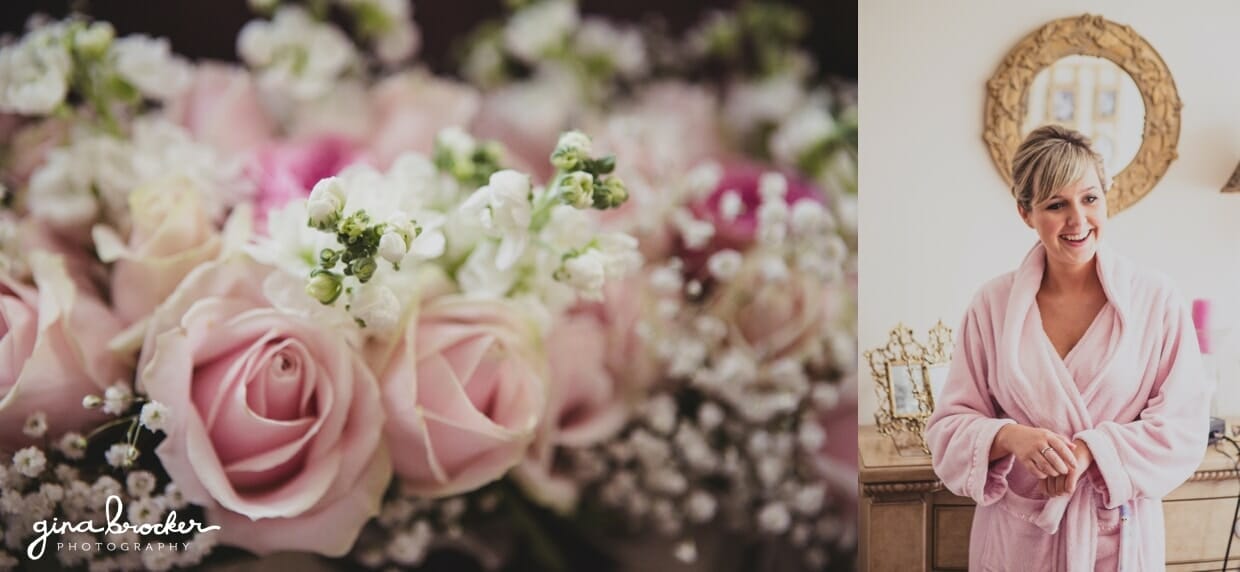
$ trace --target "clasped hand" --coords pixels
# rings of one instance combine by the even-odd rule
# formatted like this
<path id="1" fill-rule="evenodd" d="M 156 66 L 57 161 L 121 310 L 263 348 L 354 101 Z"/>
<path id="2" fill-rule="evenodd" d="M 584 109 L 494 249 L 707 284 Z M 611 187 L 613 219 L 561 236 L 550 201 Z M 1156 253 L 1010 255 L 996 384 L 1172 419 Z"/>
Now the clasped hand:
<path id="1" fill-rule="evenodd" d="M 996 444 L 1001 451 L 1013 455 L 1028 471 L 1039 479 L 1039 489 L 1049 496 L 1056 496 L 1074 493 L 1078 480 L 1092 462 L 1092 456 L 1086 444 L 1080 440 L 1070 441 L 1065 437 L 1049 430 L 1015 424 L 1004 425 L 995 438 Z"/>

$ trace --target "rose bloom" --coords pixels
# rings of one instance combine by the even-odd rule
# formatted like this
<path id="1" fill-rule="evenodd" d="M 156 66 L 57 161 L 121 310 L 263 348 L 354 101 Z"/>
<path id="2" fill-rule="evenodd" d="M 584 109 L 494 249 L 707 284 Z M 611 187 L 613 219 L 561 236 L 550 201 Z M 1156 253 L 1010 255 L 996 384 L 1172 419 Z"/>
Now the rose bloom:
<path id="1" fill-rule="evenodd" d="M 430 300 L 397 344 L 381 378 L 387 418 L 386 432 L 397 472 L 407 489 L 426 496 L 445 496 L 474 490 L 500 477 L 523 459 L 543 415 L 547 398 L 546 366 L 535 328 L 511 301 L 470 299 L 450 295 Z"/>
<path id="2" fill-rule="evenodd" d="M 196 140 L 204 142 L 227 154 L 242 154 L 255 150 L 271 141 L 275 132 L 275 125 L 264 109 L 256 86 L 250 73 L 243 68 L 215 63 L 205 63 L 197 66 L 188 89 L 183 90 L 167 107 L 170 119 L 186 128 Z"/>
<path id="3" fill-rule="evenodd" d="M 90 289 L 79 286 L 81 282 L 70 275 L 64 257 L 39 250 L 27 259 L 34 284 L 20 282 L 7 270 L 0 274 L 0 449 L 11 452 L 35 442 L 22 433 L 22 426 L 30 415 L 39 412 L 46 413 L 48 425 L 47 435 L 57 437 L 67 431 L 84 430 L 97 424 L 105 418 L 101 412 L 82 409 L 82 398 L 90 394 L 100 394 L 113 383 L 130 379 L 130 369 L 108 349 L 108 342 L 121 331 L 121 323 Z"/>
<path id="4" fill-rule="evenodd" d="M 524 489 L 537 501 L 563 512 L 569 512 L 576 504 L 578 490 L 571 476 L 561 474 L 555 465 L 557 450 L 561 447 L 586 447 L 600 442 L 612 436 L 621 428 L 627 417 L 627 407 L 606 364 L 607 333 L 599 319 L 588 313 L 570 313 L 561 318 L 548 336 L 550 383 L 548 409 L 527 457 L 515 472 Z"/>
<path id="5" fill-rule="evenodd" d="M 619 392 L 628 398 L 640 394 L 657 382 L 661 374 L 660 360 L 651 344 L 638 333 L 642 327 L 657 327 L 657 316 L 654 310 L 655 297 L 650 289 L 650 274 L 646 271 L 637 271 L 615 281 L 609 281 L 604 287 L 604 302 L 594 306 L 597 316 L 603 325 L 607 338 L 604 348 L 606 368 L 619 384 Z"/>
<path id="6" fill-rule="evenodd" d="M 223 241 L 204 208 L 203 199 L 198 190 L 182 179 L 173 178 L 145 185 L 128 195 L 132 227 L 128 239 L 124 241 L 108 227 L 95 228 L 94 236 L 100 258 L 106 262 L 114 262 L 111 277 L 112 303 L 118 315 L 128 323 L 134 323 L 149 315 L 177 286 L 186 275 L 200 265 L 218 256 Z"/>
<path id="7" fill-rule="evenodd" d="M 708 303 L 708 311 L 730 325 L 734 338 L 767 359 L 776 359 L 797 356 L 808 350 L 820 334 L 822 323 L 832 318 L 828 287 L 819 277 L 792 269 L 784 279 L 773 279 L 765 276 L 755 258 L 745 261 L 737 274 L 721 284 Z"/>
<path id="8" fill-rule="evenodd" d="M 391 465 L 381 433 L 384 414 L 375 377 L 361 358 L 333 327 L 275 309 L 263 293 L 265 280 L 295 280 L 240 256 L 207 264 L 194 271 L 152 317 L 139 366 L 139 381 L 150 397 L 168 407 L 167 436 L 155 452 L 188 501 L 205 506 L 209 522 L 220 526 L 219 541 L 261 554 L 284 550 L 309 551 L 340 557 L 352 547 L 364 523 L 378 513 L 382 496 L 391 477 Z"/>

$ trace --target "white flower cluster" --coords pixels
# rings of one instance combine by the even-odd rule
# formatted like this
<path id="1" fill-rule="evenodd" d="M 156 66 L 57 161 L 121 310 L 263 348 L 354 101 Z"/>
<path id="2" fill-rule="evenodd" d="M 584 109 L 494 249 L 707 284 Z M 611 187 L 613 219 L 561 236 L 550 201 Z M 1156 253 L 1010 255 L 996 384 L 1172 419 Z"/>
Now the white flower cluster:
<path id="1" fill-rule="evenodd" d="M 189 84 L 191 73 L 189 64 L 171 52 L 170 45 L 166 38 L 153 38 L 142 35 L 132 35 L 117 40 L 113 45 L 117 70 L 124 79 L 136 87 L 145 95 L 153 99 L 166 100 L 176 96 Z"/>
<path id="2" fill-rule="evenodd" d="M 562 135 L 551 158 L 559 174 L 547 187 L 532 187 L 526 175 L 506 170 L 493 174 L 488 185 L 481 187 L 462 204 L 460 212 L 465 218 L 452 225 L 458 232 L 453 236 L 475 244 L 458 275 L 458 280 L 465 293 L 489 297 L 509 295 L 526 296 L 543 303 L 554 313 L 572 303 L 576 295 L 589 300 L 601 300 L 604 283 L 617 279 L 640 266 L 641 259 L 635 238 L 623 233 L 598 231 L 586 209 L 614 208 L 627 200 L 627 190 L 617 177 L 605 175 L 612 169 L 604 165 L 608 159 L 593 159 L 590 138 L 573 130 Z M 484 242 L 469 237 L 470 229 L 480 229 Z"/>
<path id="3" fill-rule="evenodd" d="M 275 94 L 297 100 L 316 99 L 325 95 L 359 63 L 359 56 L 355 47 L 345 34 L 334 26 L 316 21 L 308 12 L 297 6 L 281 6 L 271 21 L 255 20 L 246 23 L 238 37 L 238 52 L 247 64 L 258 71 L 260 84 Z"/>
<path id="4" fill-rule="evenodd" d="M 827 564 L 833 551 L 851 550 L 855 538 L 843 512 L 849 500 L 844 494 L 831 490 L 817 472 L 816 457 L 825 435 L 812 415 L 812 404 L 806 399 L 768 422 L 755 423 L 739 414 L 732 404 L 701 395 L 694 406 L 686 406 L 683 392 L 658 393 L 643 405 L 640 417 L 618 438 L 598 448 L 572 450 L 569 456 L 576 478 L 596 484 L 597 498 L 605 505 L 619 510 L 637 525 L 649 525 L 662 535 L 685 539 L 677 549 L 677 558 L 693 560 L 692 528 L 718 523 L 738 532 L 757 531 L 765 536 L 779 538 L 796 548 L 810 567 L 817 570 Z M 825 394 L 835 390 L 834 383 L 817 382 L 814 389 Z"/>
<path id="5" fill-rule="evenodd" d="M 31 115 L 50 113 L 63 103 L 68 93 L 73 65 L 69 44 L 69 24 L 59 22 L 34 29 L 15 44 L 0 48 L 0 111 Z"/>
<path id="6" fill-rule="evenodd" d="M 428 554 L 436 548 L 453 548 L 467 553 L 486 569 L 495 569 L 503 562 L 502 557 L 472 530 L 465 527 L 464 520 L 467 516 L 494 517 L 500 503 L 500 493 L 492 487 L 467 494 L 437 499 L 430 499 L 404 491 L 399 487 L 394 487 L 382 504 L 379 514 L 367 532 L 363 534 L 353 552 L 358 563 L 368 568 L 379 569 L 389 566 L 416 567 L 423 563 Z"/>
<path id="7" fill-rule="evenodd" d="M 68 144 L 50 151 L 44 164 L 33 173 L 27 192 L 31 214 L 63 230 L 89 228 L 92 222 L 101 221 L 123 229 L 128 227 L 128 200 L 131 192 L 149 183 L 177 180 L 187 183 L 199 192 L 210 216 L 219 219 L 232 206 L 244 199 L 252 190 L 251 183 L 244 179 L 241 160 L 223 158 L 210 146 L 196 141 L 182 128 L 158 116 L 145 116 L 134 121 L 130 139 L 122 139 L 81 126 L 75 130 Z"/>
<path id="8" fill-rule="evenodd" d="M 759 204 L 749 213 L 738 192 L 722 193 L 718 220 L 727 225 L 743 215 L 756 219 L 753 243 L 742 251 L 725 247 L 710 254 L 695 270 L 676 257 L 650 269 L 648 286 L 654 296 L 653 311 L 636 329 L 664 364 L 662 387 L 643 403 L 637 419 L 613 442 L 570 453 L 577 479 L 594 482 L 597 499 L 668 536 L 689 538 L 691 527 L 718 522 L 739 531 L 757 530 L 796 547 L 808 566 L 821 569 L 836 550 L 848 551 L 854 541 L 842 505 L 851 502 L 824 470 L 819 450 L 827 438 L 817 416 L 838 403 L 842 386 L 856 368 L 855 347 L 844 312 L 829 310 L 845 294 L 844 269 L 851 255 L 832 212 L 819 200 L 803 198 L 789 204 L 788 179 L 773 171 L 758 179 Z M 670 218 L 686 245 L 708 246 L 717 229 L 685 208 Z M 673 192 L 681 202 L 699 200 L 719 183 L 719 171 L 706 166 L 688 174 Z M 684 560 L 696 554 L 691 541 L 684 540 L 675 551 Z"/>
<path id="9" fill-rule="evenodd" d="M 339 315 L 331 316 L 334 307 L 374 335 L 389 335 L 417 293 L 411 286 L 419 280 L 419 262 L 437 259 L 446 252 L 444 198 L 459 194 L 456 180 L 440 174 L 427 158 L 414 154 L 401 155 L 385 173 L 361 164 L 349 167 L 336 176 L 318 181 L 306 201 L 292 201 L 269 215 L 267 236 L 248 248 L 252 257 L 282 269 L 289 275 L 308 282 L 307 290 L 318 302 L 308 308 L 295 300 L 305 294 L 269 292 L 277 302 L 332 323 L 341 323 Z M 360 234 L 371 228 L 371 257 L 344 262 L 347 273 L 321 272 L 326 255 L 334 268 L 348 250 L 336 228 Z M 334 305 L 326 309 L 319 303 Z"/>
<path id="10" fill-rule="evenodd" d="M 10 568 L 27 559 L 26 549 L 36 538 L 35 523 L 40 521 L 74 523 L 91 521 L 98 525 L 107 522 L 107 501 L 110 496 L 118 496 L 124 509 L 119 519 L 134 526 L 162 523 L 169 511 L 176 510 L 182 522 L 192 518 L 202 523 L 204 516 L 197 507 L 190 506 L 177 486 L 145 470 L 126 471 L 122 481 L 108 474 L 86 475 L 79 461 L 86 448 L 86 441 L 80 434 L 68 433 L 59 438 L 54 448 L 26 447 L 11 455 L 0 456 L 0 530 L 4 530 L 0 552 L 0 567 Z M 132 530 L 121 533 L 66 532 L 48 536 L 44 555 L 65 567 L 87 566 L 92 570 L 124 570 L 135 569 L 168 570 L 174 567 L 198 566 L 216 545 L 215 535 L 208 532 L 178 538 L 158 535 L 143 536 Z M 181 550 L 107 549 L 108 544 L 131 546 L 174 542 L 186 543 Z M 108 452 L 110 458 L 117 451 L 130 445 L 116 443 Z M 38 425 L 39 413 L 26 423 L 28 428 Z M 56 548 L 57 543 L 74 544 L 78 549 Z"/>
<path id="11" fill-rule="evenodd" d="M 386 65 L 396 65 L 406 61 L 414 55 L 419 45 L 420 39 L 419 33 L 412 20 L 413 9 L 410 0 L 341 0 L 342 5 L 353 11 L 364 34 L 368 36 L 379 60 Z"/>
<path id="12" fill-rule="evenodd" d="M 577 29 L 573 42 L 575 50 L 581 57 L 598 62 L 605 62 L 622 77 L 635 77 L 643 75 L 648 69 L 649 65 L 647 59 L 645 43 L 638 29 L 618 27 L 603 19 L 597 18 L 585 18 Z"/>
<path id="13" fill-rule="evenodd" d="M 114 40 L 115 30 L 106 22 L 87 23 L 70 19 L 36 26 L 16 44 L 0 48 L 0 111 L 29 115 L 48 115 L 62 106 L 72 90 L 77 89 L 93 105 L 110 106 L 113 99 L 132 100 L 132 91 L 117 88 L 112 79 L 119 79 L 147 99 L 166 100 L 175 96 L 188 85 L 190 74 L 189 63 L 172 53 L 167 40 L 134 35 Z M 113 109 L 101 109 L 100 114 L 109 117 Z M 74 69 L 75 65 L 91 68 L 89 72 Z"/>
<path id="14" fill-rule="evenodd" d="M 525 61 L 531 63 L 557 50 L 563 49 L 568 37 L 577 26 L 580 18 L 576 5 L 572 0 L 542 0 L 528 4 L 512 15 L 503 32 L 504 45 L 512 54 Z"/>
<path id="15" fill-rule="evenodd" d="M 411 152 L 400 156 L 386 173 L 359 164 L 317 183 L 306 201 L 294 201 L 269 216 L 269 236 L 250 248 L 251 255 L 308 282 L 305 291 L 322 304 L 340 307 L 371 336 L 391 335 L 422 285 L 447 281 L 466 295 L 489 298 L 518 298 L 532 305 L 534 315 L 553 316 L 578 298 L 601 299 L 604 282 L 618 278 L 641 264 L 635 239 L 622 233 L 598 232 L 585 209 L 618 207 L 628 197 L 621 181 L 608 174 L 615 159 L 590 157 L 589 139 L 576 131 L 565 136 L 555 161 L 562 172 L 546 187 L 533 185 L 528 175 L 498 167 L 500 152 L 455 128 L 441 132 L 433 161 Z M 486 182 L 471 192 L 466 184 L 479 179 Z"/>

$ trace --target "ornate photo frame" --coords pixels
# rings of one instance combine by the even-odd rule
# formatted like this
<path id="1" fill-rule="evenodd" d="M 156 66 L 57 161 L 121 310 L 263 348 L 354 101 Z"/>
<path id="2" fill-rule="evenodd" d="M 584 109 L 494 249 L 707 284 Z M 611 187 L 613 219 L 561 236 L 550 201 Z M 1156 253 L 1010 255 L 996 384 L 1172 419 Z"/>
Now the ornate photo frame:
<path id="1" fill-rule="evenodd" d="M 919 449 L 923 453 L 929 452 L 924 439 L 925 425 L 934 410 L 934 403 L 945 381 L 952 350 L 951 331 L 940 321 L 930 330 L 927 344 L 919 343 L 910 328 L 900 323 L 891 331 L 886 345 L 864 352 L 864 359 L 869 364 L 880 406 L 874 415 L 879 434 L 888 435 L 899 450 Z"/>

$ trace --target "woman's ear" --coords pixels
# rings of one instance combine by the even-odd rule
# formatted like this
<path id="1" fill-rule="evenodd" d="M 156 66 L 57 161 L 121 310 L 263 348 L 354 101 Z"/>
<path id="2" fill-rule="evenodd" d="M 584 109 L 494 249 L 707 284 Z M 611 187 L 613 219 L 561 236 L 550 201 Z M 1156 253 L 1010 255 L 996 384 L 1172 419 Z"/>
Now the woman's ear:
<path id="1" fill-rule="evenodd" d="M 1031 220 L 1031 214 L 1030 210 L 1026 210 L 1023 206 L 1018 203 L 1017 206 L 1018 213 L 1027 226 L 1032 229 L 1034 226 Z"/>

